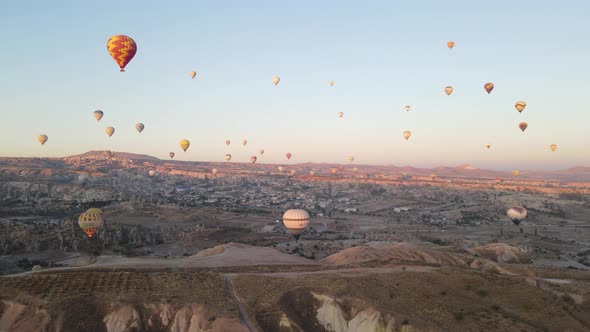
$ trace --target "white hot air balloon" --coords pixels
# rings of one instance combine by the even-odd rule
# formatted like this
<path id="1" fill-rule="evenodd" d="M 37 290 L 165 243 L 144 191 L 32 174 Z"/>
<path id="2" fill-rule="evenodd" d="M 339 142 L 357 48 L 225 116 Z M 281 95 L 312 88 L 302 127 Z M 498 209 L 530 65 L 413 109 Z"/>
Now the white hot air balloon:
<path id="1" fill-rule="evenodd" d="M 280 80 L 280 77 L 278 76 L 274 76 L 272 80 L 274 85 L 275 85 L 275 86 L 279 84 Z"/>
<path id="2" fill-rule="evenodd" d="M 511 208 L 507 210 L 507 214 L 510 219 L 515 225 L 519 225 L 525 218 L 527 215 L 527 211 L 525 208 L 521 207 L 511 207 Z"/>
<path id="3" fill-rule="evenodd" d="M 309 214 L 305 210 L 297 209 L 290 209 L 284 213 L 283 218 L 283 222 L 285 226 L 292 235 L 298 240 L 303 231 L 306 229 L 309 224 L 310 218 Z"/>

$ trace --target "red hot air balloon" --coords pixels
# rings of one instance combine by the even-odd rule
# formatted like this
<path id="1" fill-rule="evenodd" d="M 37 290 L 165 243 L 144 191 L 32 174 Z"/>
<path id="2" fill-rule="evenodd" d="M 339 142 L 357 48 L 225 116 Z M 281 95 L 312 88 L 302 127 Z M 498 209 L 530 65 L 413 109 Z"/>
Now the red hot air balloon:
<path id="1" fill-rule="evenodd" d="M 492 83 L 486 83 L 484 86 L 484 88 L 488 94 L 490 94 L 494 88 L 494 84 Z"/>
<path id="2" fill-rule="evenodd" d="M 286 157 L 289 161 L 291 159 L 292 155 L 290 152 L 288 153 L 286 153 Z"/>
<path id="3" fill-rule="evenodd" d="M 137 51 L 137 46 L 134 40 L 128 36 L 122 35 L 115 35 L 110 38 L 107 43 L 107 49 L 109 53 L 114 60 L 119 66 L 121 73 L 125 71 L 124 69 L 128 63 L 132 60 L 135 55 Z"/>

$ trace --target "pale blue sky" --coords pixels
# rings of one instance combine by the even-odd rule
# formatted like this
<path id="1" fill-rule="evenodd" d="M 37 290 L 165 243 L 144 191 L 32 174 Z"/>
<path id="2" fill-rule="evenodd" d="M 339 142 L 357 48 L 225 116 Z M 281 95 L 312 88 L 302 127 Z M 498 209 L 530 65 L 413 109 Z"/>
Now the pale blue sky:
<path id="1" fill-rule="evenodd" d="M 149 154 L 165 159 L 171 150 L 182 160 L 222 161 L 225 153 L 232 153 L 234 161 L 246 161 L 262 147 L 267 151 L 258 162 L 283 162 L 286 151 L 294 153 L 291 162 L 345 162 L 349 154 L 355 155 L 357 164 L 386 164 L 424 166 L 471 164 L 484 168 L 556 169 L 579 165 L 590 166 L 590 104 L 588 100 L 590 81 L 590 1 L 435 1 L 185 1 L 166 6 L 163 1 L 100 1 L 90 5 L 82 1 L 13 1 L 0 3 L 0 36 L 4 44 L 0 56 L 0 156 L 65 156 L 99 148 Z M 129 35 L 138 43 L 138 53 L 122 74 L 105 49 L 109 36 L 117 34 Z M 514 101 L 525 100 L 528 106 L 521 115 L 513 108 Z M 185 154 L 177 145 L 184 137 L 193 143 Z M 40 132 L 50 136 L 44 148 L 35 139 Z M 106 113 L 98 124 L 91 113 L 98 108 Z M 490 96 L 482 89 L 487 81 L 497 86 Z M 113 125 L 117 132 L 109 140 L 103 129 Z M 145 131 L 139 135 L 134 128 L 136 121 L 145 123 Z M 517 128 L 522 119 L 530 124 L 525 134 Z M 456 88 L 449 97 L 442 90 L 447 84 Z M 413 132 L 407 143 L 401 135 L 405 129 Z M 278 87 L 271 84 L 274 74 L 282 77 Z M 452 51 L 445 46 L 450 38 L 457 43 Z M 549 144 L 559 144 L 558 152 L 550 153 Z M 198 73 L 194 81 L 187 76 L 191 69 Z M 249 142 L 245 148 L 238 143 L 245 137 Z M 229 148 L 224 145 L 225 138 L 233 141 Z M 409 113 L 403 109 L 407 103 L 413 107 Z M 343 120 L 336 117 L 339 110 L 344 112 Z M 494 145 L 487 151 L 483 145 L 489 142 Z"/>

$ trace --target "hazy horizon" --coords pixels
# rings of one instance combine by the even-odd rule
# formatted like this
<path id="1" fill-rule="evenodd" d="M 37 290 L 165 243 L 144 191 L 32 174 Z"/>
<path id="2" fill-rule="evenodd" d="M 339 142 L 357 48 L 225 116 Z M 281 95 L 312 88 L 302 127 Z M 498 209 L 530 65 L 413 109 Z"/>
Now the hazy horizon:
<path id="1" fill-rule="evenodd" d="M 430 167 L 469 164 L 482 169 L 557 170 L 590 165 L 590 142 L 585 85 L 590 68 L 590 47 L 582 42 L 590 26 L 586 16 L 590 3 L 580 2 L 555 3 L 546 1 L 480 3 L 419 1 L 401 5 L 382 1 L 360 5 L 338 2 L 283 4 L 268 2 L 258 6 L 233 2 L 203 4 L 187 2 L 173 6 L 151 4 L 143 5 L 106 1 L 99 4 L 58 4 L 25 2 L 2 4 L 0 34 L 13 51 L 0 54 L 2 72 L 0 108 L 5 111 L 2 121 L 0 156 L 29 157 L 61 157 L 93 150 L 108 150 L 145 154 L 164 159 L 173 150 L 177 160 L 200 161 L 223 161 L 225 153 L 232 153 L 232 161 L 247 162 L 249 155 L 258 155 L 260 163 L 347 163 L 347 155 L 355 155 L 355 164 Z M 125 33 L 137 42 L 138 52 L 122 74 L 105 49 L 109 36 Z M 180 139 L 189 139 L 192 147 L 184 154 L 178 145 Z M 521 115 L 513 107 L 518 99 L 528 103 Z M 42 147 L 36 140 L 37 134 L 48 134 L 49 141 Z M 91 113 L 98 109 L 106 112 L 99 124 Z M 492 81 L 496 88 L 488 96 L 482 85 Z M 524 134 L 518 128 L 519 121 L 528 121 L 529 127 Z M 117 129 L 110 139 L 103 130 L 110 125 Z M 138 121 L 146 125 L 141 135 L 133 128 Z M 451 84 L 455 91 L 448 97 L 442 90 Z M 413 132 L 408 142 L 401 135 L 405 129 Z M 271 84 L 273 75 L 282 77 L 279 86 Z M 454 50 L 449 50 L 445 43 L 455 40 Z M 557 152 L 550 152 L 549 144 L 558 144 Z M 283 157 L 287 151 L 294 155 L 290 162 Z M 198 73 L 193 81 L 188 74 L 192 69 Z M 245 138 L 249 141 L 245 148 L 239 143 Z M 413 107 L 408 113 L 404 109 L 405 104 Z M 257 154 L 264 147 L 264 157 Z"/>

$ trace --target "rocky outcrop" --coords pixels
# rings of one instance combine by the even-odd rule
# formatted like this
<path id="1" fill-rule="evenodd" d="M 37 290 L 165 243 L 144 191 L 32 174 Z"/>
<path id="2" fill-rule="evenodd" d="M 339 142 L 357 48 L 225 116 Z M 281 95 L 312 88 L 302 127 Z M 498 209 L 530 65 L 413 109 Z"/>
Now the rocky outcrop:
<path id="1" fill-rule="evenodd" d="M 511 246 L 507 244 L 501 243 L 494 243 L 483 246 L 476 247 L 469 250 L 472 253 L 499 263 L 508 263 L 525 264 L 532 263 L 532 261 L 527 250 L 523 248 L 519 247 Z"/>
<path id="2" fill-rule="evenodd" d="M 229 331 L 236 332 L 247 332 L 248 330 L 238 319 L 217 317 L 202 304 L 189 304 L 176 307 L 168 303 L 150 303 L 141 305 L 137 304 L 112 304 L 109 313 L 101 320 L 107 332 L 165 331 L 176 332 L 225 332 Z M 39 332 L 52 330 L 59 331 L 64 329 L 63 315 L 58 314 L 52 319 L 47 310 L 42 308 L 39 304 L 27 304 L 10 301 L 1 301 L 0 306 L 0 331 L 12 332 L 25 331 Z"/>

